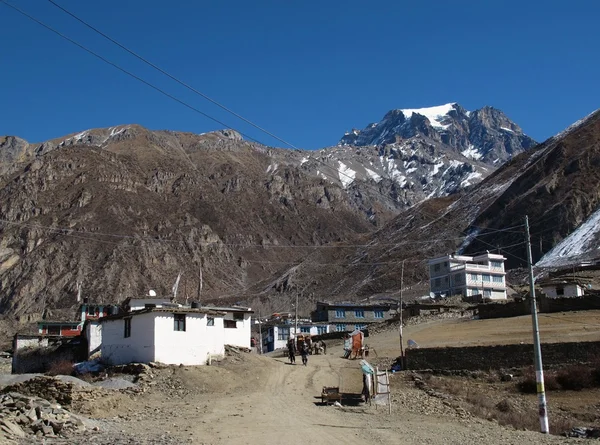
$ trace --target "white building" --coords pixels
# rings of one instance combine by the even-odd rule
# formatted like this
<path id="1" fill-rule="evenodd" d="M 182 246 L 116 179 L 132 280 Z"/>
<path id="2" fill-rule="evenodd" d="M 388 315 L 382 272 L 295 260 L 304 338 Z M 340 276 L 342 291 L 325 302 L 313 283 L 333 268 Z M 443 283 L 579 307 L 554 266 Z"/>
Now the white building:
<path id="1" fill-rule="evenodd" d="M 101 349 L 102 339 L 102 327 L 101 323 L 97 320 L 87 320 L 84 325 L 83 334 L 87 342 L 87 355 L 88 359 L 95 355 L 99 353 Z"/>
<path id="2" fill-rule="evenodd" d="M 479 295 L 487 299 L 499 300 L 507 298 L 504 263 L 506 259 L 503 255 L 487 253 L 479 256 L 449 255 L 429 260 L 430 284 L 431 293 L 438 295 L 459 295 L 468 296 Z"/>
<path id="3" fill-rule="evenodd" d="M 202 306 L 202 309 L 212 311 L 219 312 L 224 314 L 223 320 L 224 328 L 224 344 L 238 347 L 251 348 L 251 335 L 252 321 L 251 319 L 253 312 L 250 308 L 240 307 L 238 306 L 226 307 Z"/>
<path id="4" fill-rule="evenodd" d="M 289 337 L 295 337 L 296 333 L 295 327 L 295 323 L 287 323 L 272 324 L 266 324 L 262 326 L 263 348 L 263 352 L 270 352 L 276 350 L 286 348 Z M 329 333 L 330 329 L 329 325 L 325 323 L 318 324 L 310 322 L 298 322 L 298 334 L 308 334 L 312 336 Z"/>
<path id="5" fill-rule="evenodd" d="M 538 283 L 541 287 L 544 294 L 549 298 L 571 298 L 584 296 L 585 292 L 585 287 L 581 284 L 575 281 L 561 280 L 555 281 L 549 280 Z"/>
<path id="6" fill-rule="evenodd" d="M 148 308 L 141 310 L 114 316 L 105 317 L 100 320 L 102 327 L 102 339 L 101 350 L 102 358 L 112 365 L 136 362 L 140 363 L 157 362 L 168 364 L 199 365 L 207 364 L 211 359 L 224 356 L 225 334 L 224 321 L 225 313 L 205 309 L 179 308 Z"/>

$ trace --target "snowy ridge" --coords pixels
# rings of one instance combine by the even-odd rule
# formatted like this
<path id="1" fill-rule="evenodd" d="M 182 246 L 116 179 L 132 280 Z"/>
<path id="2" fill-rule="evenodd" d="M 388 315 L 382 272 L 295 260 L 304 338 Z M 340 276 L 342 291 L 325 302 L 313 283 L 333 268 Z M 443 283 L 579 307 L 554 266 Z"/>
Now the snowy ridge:
<path id="1" fill-rule="evenodd" d="M 582 224 L 571 234 L 564 239 L 548 252 L 536 263 L 536 267 L 555 267 L 569 264 L 583 255 L 588 254 L 598 249 L 599 245 L 595 243 L 600 227 L 600 208 Z"/>
<path id="2" fill-rule="evenodd" d="M 448 128 L 449 125 L 444 125 L 440 119 L 447 115 L 454 107 L 457 103 L 449 103 L 442 105 L 438 106 L 415 109 L 401 109 L 402 112 L 407 119 L 410 119 L 414 113 L 416 113 L 425 116 L 429 120 L 430 124 L 434 127 L 443 129 Z"/>
<path id="3" fill-rule="evenodd" d="M 566 129 L 551 137 L 550 140 L 556 140 L 560 139 L 564 137 L 581 126 L 585 123 L 594 115 L 599 112 L 600 112 L 600 109 L 597 109 L 589 114 L 583 118 L 577 121 L 568 127 Z"/>

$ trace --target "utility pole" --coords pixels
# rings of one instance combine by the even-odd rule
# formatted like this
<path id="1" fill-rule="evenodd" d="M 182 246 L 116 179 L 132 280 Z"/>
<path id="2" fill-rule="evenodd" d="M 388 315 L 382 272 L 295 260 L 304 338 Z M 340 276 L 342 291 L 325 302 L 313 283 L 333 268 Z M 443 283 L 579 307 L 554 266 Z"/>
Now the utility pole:
<path id="1" fill-rule="evenodd" d="M 401 358 L 402 370 L 406 369 L 405 368 L 405 362 L 403 348 L 403 287 L 404 267 L 405 261 L 404 258 L 402 262 L 401 275 L 400 301 L 399 318 L 399 328 L 400 346 Z"/>
<path id="2" fill-rule="evenodd" d="M 296 293 L 295 315 L 295 332 L 294 337 L 297 338 L 298 332 L 298 293 Z"/>
<path id="3" fill-rule="evenodd" d="M 536 376 L 539 416 L 541 432 L 547 434 L 549 433 L 549 424 L 547 412 L 547 407 L 544 383 L 544 379 L 542 361 L 538 321 L 535 291 L 530 238 L 528 216 L 525 216 L 525 236 L 529 273 L 530 289 L 531 307 L 533 331 L 534 353 Z"/>
<path id="4" fill-rule="evenodd" d="M 262 330 L 262 319 L 260 311 L 259 314 L 259 344 L 257 349 L 257 353 L 262 354 L 263 343 Z"/>

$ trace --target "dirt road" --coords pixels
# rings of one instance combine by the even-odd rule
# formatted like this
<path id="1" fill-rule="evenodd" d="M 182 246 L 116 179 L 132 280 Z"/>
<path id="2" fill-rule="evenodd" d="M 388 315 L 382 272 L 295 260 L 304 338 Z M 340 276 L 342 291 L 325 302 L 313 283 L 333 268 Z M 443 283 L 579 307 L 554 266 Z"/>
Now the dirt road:
<path id="1" fill-rule="evenodd" d="M 564 443 L 567 439 L 556 437 L 545 437 L 537 433 L 511 430 L 455 411 L 440 400 L 428 396 L 421 391 L 402 383 L 400 378 L 392 379 L 394 407 L 391 417 L 383 407 L 363 405 L 352 407 L 318 406 L 322 386 L 340 386 L 347 392 L 360 392 L 362 382 L 358 362 L 344 360 L 331 353 L 325 356 L 310 356 L 308 366 L 287 364 L 283 357 L 272 358 L 249 355 L 241 362 L 210 370 L 214 378 L 219 377 L 221 389 L 214 391 L 204 386 L 205 392 L 191 392 L 182 398 L 164 398 L 158 390 L 145 394 L 135 405 L 130 407 L 128 416 L 111 425 L 123 432 L 124 437 L 135 437 L 118 443 L 137 443 L 262 444 L 357 444 L 361 443 L 390 444 L 427 444 L 438 443 L 464 445 L 479 444 Z M 207 367 L 174 371 L 172 378 L 185 384 L 198 384 L 194 375 L 208 371 Z M 103 443 L 100 435 L 87 443 Z"/>

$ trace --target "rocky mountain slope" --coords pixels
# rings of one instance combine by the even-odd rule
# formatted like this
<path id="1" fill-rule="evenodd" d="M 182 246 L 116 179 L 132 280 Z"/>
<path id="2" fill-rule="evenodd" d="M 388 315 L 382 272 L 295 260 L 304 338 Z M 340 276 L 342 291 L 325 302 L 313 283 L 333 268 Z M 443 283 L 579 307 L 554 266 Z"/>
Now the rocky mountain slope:
<path id="1" fill-rule="evenodd" d="M 347 239 L 354 234 L 372 232 L 373 225 L 368 216 L 357 208 L 340 187 L 295 167 L 302 157 L 299 153 L 270 149 L 242 141 L 235 132 L 218 132 L 200 136 L 182 133 L 152 132 L 136 125 L 110 129 L 95 130 L 37 146 L 20 147 L 14 152 L 30 161 L 4 168 L 0 192 L 0 312 L 23 317 L 39 317 L 44 309 L 68 306 L 75 303 L 75 282 L 82 281 L 86 295 L 98 301 L 117 301 L 155 289 L 162 294 L 168 293 L 177 273 L 185 272 L 181 289 L 192 297 L 196 297 L 200 264 L 203 270 L 204 291 L 210 293 L 239 292 L 258 277 L 268 276 L 281 260 L 299 258 L 306 253 L 305 245 L 318 245 Z"/>
<path id="2" fill-rule="evenodd" d="M 583 250 L 590 256 L 597 255 L 600 237 L 595 224 L 600 201 L 600 109 L 563 132 L 532 149 L 515 157 L 477 185 L 447 197 L 427 200 L 404 211 L 375 233 L 365 235 L 352 246 L 346 245 L 337 249 L 317 249 L 304 261 L 283 266 L 278 279 L 267 280 L 252 287 L 258 296 L 273 293 L 273 283 L 284 281 L 290 284 L 291 292 L 300 291 L 309 298 L 316 299 L 323 296 L 334 296 L 340 299 L 349 298 L 398 297 L 402 276 L 407 289 L 404 295 L 411 294 L 411 288 L 426 290 L 428 281 L 426 259 L 454 252 L 473 253 L 489 251 L 504 253 L 509 268 L 525 266 L 526 262 L 523 222 L 525 215 L 529 216 L 534 262 L 557 245 L 554 257 L 570 258 L 577 261 Z M 541 274 L 548 267 L 555 267 L 554 261 L 541 261 L 538 270 Z"/>
<path id="3" fill-rule="evenodd" d="M 451 103 L 439 106 L 417 109 L 398 109 L 389 111 L 380 122 L 370 124 L 363 130 L 353 130 L 343 136 L 340 142 L 343 145 L 364 146 L 396 143 L 414 138 L 423 138 L 439 148 L 459 153 L 468 158 L 481 161 L 489 165 L 498 166 L 511 157 L 520 153 L 537 144 L 534 140 L 528 136 L 500 110 L 487 106 L 471 112 L 456 103 Z"/>
<path id="4" fill-rule="evenodd" d="M 84 295 L 95 301 L 120 301 L 153 288 L 160 294 L 168 294 L 178 272 L 183 272 L 180 293 L 181 298 L 228 299 L 266 308 L 288 309 L 295 293 L 302 293 L 304 308 L 310 307 L 314 299 L 358 295 L 384 287 L 377 264 L 369 271 L 371 257 L 360 252 L 356 258 L 353 246 L 376 243 L 382 227 L 404 209 L 414 212 L 428 206 L 423 200 L 455 193 L 480 181 L 494 170 L 494 165 L 468 157 L 423 133 L 395 142 L 361 146 L 340 145 L 315 152 L 277 149 L 243 141 L 238 132 L 227 130 L 202 135 L 165 131 L 151 131 L 133 124 L 81 132 L 35 145 L 16 137 L 0 137 L 0 314 L 25 321 L 38 319 L 43 315 L 63 316 L 61 310 L 75 305 L 77 281 L 83 283 Z M 302 262 L 318 269 L 302 277 Z M 347 279 L 348 268 L 342 264 L 350 262 L 359 269 Z M 205 286 L 199 295 L 199 270 Z"/>

